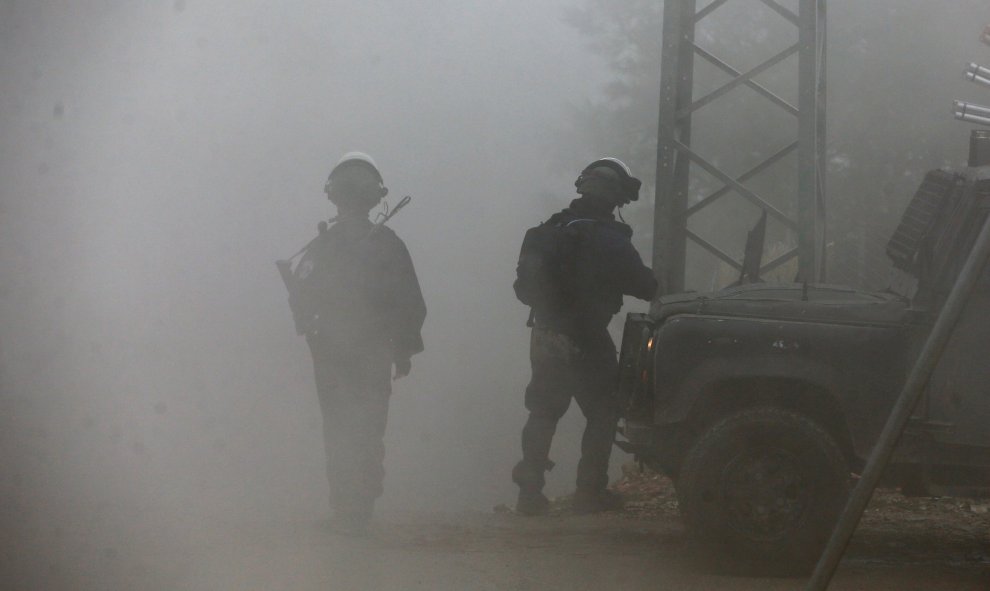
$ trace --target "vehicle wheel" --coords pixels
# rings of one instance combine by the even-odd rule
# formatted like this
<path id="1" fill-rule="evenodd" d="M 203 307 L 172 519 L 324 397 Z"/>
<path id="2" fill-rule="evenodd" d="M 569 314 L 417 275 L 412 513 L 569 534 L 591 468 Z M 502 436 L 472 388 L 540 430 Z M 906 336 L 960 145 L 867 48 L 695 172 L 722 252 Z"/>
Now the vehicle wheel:
<path id="1" fill-rule="evenodd" d="M 832 437 L 813 421 L 793 411 L 770 407 L 759 407 L 731 415 L 705 430 L 685 456 L 677 483 L 677 490 L 680 508 L 690 530 L 713 549 L 753 563 L 759 570 L 788 573 L 806 571 L 812 567 L 829 536 L 848 492 L 849 472 L 844 456 Z"/>

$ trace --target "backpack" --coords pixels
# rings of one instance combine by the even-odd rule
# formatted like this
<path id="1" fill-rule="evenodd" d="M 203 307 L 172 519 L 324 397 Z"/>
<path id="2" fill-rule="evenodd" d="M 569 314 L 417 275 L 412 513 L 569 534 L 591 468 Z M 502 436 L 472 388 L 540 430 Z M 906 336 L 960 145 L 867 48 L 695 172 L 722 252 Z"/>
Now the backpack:
<path id="1" fill-rule="evenodd" d="M 559 309 L 569 307 L 576 301 L 580 286 L 580 249 L 583 235 L 575 222 L 586 222 L 591 220 L 572 220 L 567 222 L 553 218 L 527 231 L 523 240 L 518 261 L 516 279 L 513 286 L 517 298 L 523 303 L 535 309 L 544 310 Z"/>

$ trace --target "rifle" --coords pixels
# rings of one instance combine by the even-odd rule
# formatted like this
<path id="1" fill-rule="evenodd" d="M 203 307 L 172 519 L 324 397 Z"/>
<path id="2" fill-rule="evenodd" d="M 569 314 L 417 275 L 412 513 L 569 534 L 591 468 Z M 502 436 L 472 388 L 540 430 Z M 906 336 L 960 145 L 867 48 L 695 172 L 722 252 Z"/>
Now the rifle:
<path id="1" fill-rule="evenodd" d="M 292 261 L 309 250 L 317 240 L 327 232 L 329 225 L 337 220 L 336 216 L 326 221 L 320 221 L 318 225 L 318 235 L 311 240 L 289 258 L 278 260 L 275 263 L 281 278 L 289 294 L 289 304 L 293 317 L 297 334 L 301 335 L 309 333 L 311 328 L 304 324 L 302 312 L 297 309 L 295 279 L 292 267 Z M 387 222 L 403 208 L 411 202 L 411 197 L 407 195 L 401 199 L 394 209 L 389 210 L 387 202 L 383 211 L 377 214 L 375 222 L 365 239 L 377 232 Z"/>
<path id="2" fill-rule="evenodd" d="M 292 264 L 293 259 L 305 253 L 320 237 L 324 235 L 329 227 L 328 221 L 320 221 L 318 225 L 318 235 L 311 240 L 298 251 L 287 259 L 282 259 L 275 262 L 277 269 L 289 295 L 288 302 L 294 321 L 296 331 L 299 336 L 307 333 L 311 330 L 303 322 L 303 316 L 298 309 L 296 298 L 296 293 L 295 278 L 293 273 Z M 329 223 L 333 223 L 337 218 L 330 218 Z"/>
<path id="3" fill-rule="evenodd" d="M 403 208 L 411 202 L 411 196 L 405 195 L 398 203 L 395 208 L 390 211 L 386 203 L 384 211 L 378 213 L 372 228 L 369 233 L 369 236 L 373 234 L 381 228 L 387 222 Z"/>

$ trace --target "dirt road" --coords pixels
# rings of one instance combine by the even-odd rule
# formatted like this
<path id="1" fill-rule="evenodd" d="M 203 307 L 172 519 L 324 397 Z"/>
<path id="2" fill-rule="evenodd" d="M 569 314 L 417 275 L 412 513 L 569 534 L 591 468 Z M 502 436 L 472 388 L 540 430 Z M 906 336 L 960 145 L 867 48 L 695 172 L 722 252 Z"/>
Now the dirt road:
<path id="1" fill-rule="evenodd" d="M 630 512 L 615 515 L 580 517 L 563 514 L 527 519 L 510 513 L 488 512 L 382 516 L 366 538 L 350 538 L 333 534 L 319 520 L 297 521 L 248 520 L 224 521 L 205 519 L 158 522 L 149 517 L 143 524 L 86 532 L 82 521 L 68 529 L 37 532 L 28 546 L 22 537 L 5 558 L 4 589 L 85 590 L 320 590 L 324 591 L 391 590 L 665 589 L 680 590 L 797 590 L 803 588 L 804 578 L 755 578 L 723 572 L 721 565 L 700 557 L 686 537 L 679 519 L 661 504 L 652 514 L 634 504 Z M 978 517 L 960 527 L 939 512 L 899 506 L 893 497 L 887 506 L 873 508 L 832 588 L 838 590 L 990 590 L 990 560 L 985 516 L 967 509 L 960 517 Z"/>

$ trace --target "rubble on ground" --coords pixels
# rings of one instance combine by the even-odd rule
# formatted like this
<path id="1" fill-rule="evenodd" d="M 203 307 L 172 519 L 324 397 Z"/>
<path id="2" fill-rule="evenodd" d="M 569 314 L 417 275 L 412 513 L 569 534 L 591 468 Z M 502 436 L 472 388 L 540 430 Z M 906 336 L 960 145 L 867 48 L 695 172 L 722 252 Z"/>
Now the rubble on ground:
<path id="1" fill-rule="evenodd" d="M 892 524 L 928 523 L 933 527 L 990 532 L 990 499 L 978 499 L 947 497 L 907 497 L 892 489 L 878 489 L 875 494 L 863 517 L 863 526 L 867 528 L 880 528 Z M 640 518 L 663 518 L 680 519 L 674 482 L 669 478 L 635 462 L 628 462 L 622 466 L 623 476 L 610 485 L 610 489 L 622 495 L 626 505 L 621 513 L 625 516 Z M 570 511 L 572 496 L 551 497 L 551 515 L 564 515 Z M 502 504 L 495 508 L 496 512 L 512 512 L 511 506 Z"/>

